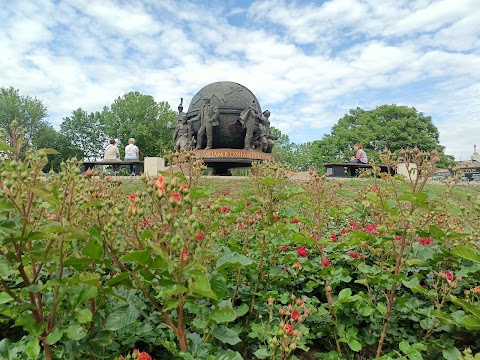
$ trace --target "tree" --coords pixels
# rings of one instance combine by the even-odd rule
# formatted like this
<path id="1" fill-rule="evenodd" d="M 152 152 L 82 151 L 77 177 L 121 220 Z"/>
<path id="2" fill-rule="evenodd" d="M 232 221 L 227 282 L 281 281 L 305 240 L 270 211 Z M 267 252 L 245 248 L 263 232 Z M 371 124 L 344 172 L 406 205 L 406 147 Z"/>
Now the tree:
<path id="1" fill-rule="evenodd" d="M 27 96 L 21 96 L 18 91 L 12 87 L 6 88 L 2 87 L 0 90 L 0 128 L 4 128 L 4 136 L 5 142 L 9 145 L 11 145 L 12 133 L 11 123 L 15 120 L 19 127 L 25 130 L 25 138 L 27 147 L 31 145 L 31 139 L 35 137 L 40 128 L 46 124 L 44 120 L 47 115 L 47 110 L 41 100 Z"/>
<path id="2" fill-rule="evenodd" d="M 441 155 L 441 161 L 440 166 L 448 165 L 452 158 L 447 156 L 443 153 L 445 148 L 439 144 L 439 133 L 430 116 L 426 116 L 414 108 L 395 105 L 382 105 L 373 110 L 367 111 L 359 108 L 351 110 L 332 127 L 331 134 L 325 135 L 323 139 L 315 142 L 314 160 L 319 167 L 323 162 L 344 161 L 354 155 L 353 144 L 360 143 L 367 153 L 372 163 L 378 162 L 381 151 L 386 149 L 395 152 L 403 148 L 410 148 L 417 147 L 424 151 L 438 150 Z"/>
<path id="3" fill-rule="evenodd" d="M 36 135 L 32 140 L 32 144 L 35 149 L 46 148 L 50 148 L 55 150 L 59 153 L 48 155 L 48 162 L 42 171 L 47 172 L 51 170 L 58 171 L 60 170 L 60 164 L 70 158 L 76 158 L 80 160 L 83 159 L 83 151 L 79 148 L 75 146 L 62 134 L 49 125 L 43 125 L 38 131 Z"/>
<path id="4" fill-rule="evenodd" d="M 80 108 L 72 112 L 72 116 L 64 118 L 61 127 L 61 133 L 74 147 L 79 149 L 83 152 L 83 156 L 89 160 L 95 160 L 95 159 L 103 156 L 103 150 L 105 147 L 107 142 L 107 138 L 103 129 L 104 118 L 108 117 L 109 108 L 104 108 L 103 113 L 97 112 L 88 114 L 87 112 Z"/>
<path id="5" fill-rule="evenodd" d="M 153 97 L 149 95 L 145 95 L 138 92 L 130 92 L 116 99 L 111 106 L 109 114 L 103 118 L 105 131 L 108 136 L 119 139 L 121 144 L 126 145 L 129 138 L 134 138 L 140 150 L 141 156 L 162 156 L 168 152 L 173 150 L 173 135 L 174 127 L 172 126 L 176 121 L 176 113 L 171 110 L 168 102 L 162 102 L 156 103 Z M 123 156 L 123 146 L 119 146 Z"/>

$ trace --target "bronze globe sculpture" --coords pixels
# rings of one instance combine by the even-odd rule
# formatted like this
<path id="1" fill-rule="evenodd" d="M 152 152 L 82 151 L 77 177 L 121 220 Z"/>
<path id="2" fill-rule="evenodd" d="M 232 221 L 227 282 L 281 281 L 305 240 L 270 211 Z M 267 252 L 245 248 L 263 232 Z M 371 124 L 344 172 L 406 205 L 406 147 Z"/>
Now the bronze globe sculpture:
<path id="1" fill-rule="evenodd" d="M 209 84 L 196 93 L 192 99 L 186 113 L 179 113 L 179 117 L 186 117 L 189 131 L 184 130 L 185 135 L 192 145 L 184 150 L 197 149 L 196 154 L 202 157 L 205 163 L 218 175 L 228 173 L 229 169 L 239 167 L 249 167 L 253 161 L 274 160 L 270 153 L 273 146 L 273 142 L 269 127 L 270 123 L 268 118 L 271 113 L 266 110 L 263 114 L 257 98 L 249 89 L 242 85 L 234 82 L 223 81 Z"/>

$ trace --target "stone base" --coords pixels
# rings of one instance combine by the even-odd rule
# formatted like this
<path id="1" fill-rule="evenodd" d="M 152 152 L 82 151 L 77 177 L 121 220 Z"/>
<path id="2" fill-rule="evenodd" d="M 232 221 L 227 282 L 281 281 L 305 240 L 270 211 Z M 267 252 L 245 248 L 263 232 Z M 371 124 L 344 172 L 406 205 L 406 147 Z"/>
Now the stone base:
<path id="1" fill-rule="evenodd" d="M 218 148 L 220 149 L 196 150 L 194 153 L 196 157 L 202 158 L 206 166 L 212 169 L 212 175 L 228 175 L 230 169 L 239 168 L 251 167 L 252 162 L 275 161 L 274 157 L 272 154 L 248 150 L 223 148 Z"/>
<path id="2" fill-rule="evenodd" d="M 165 163 L 164 158 L 158 157 L 145 157 L 144 160 L 144 173 L 148 176 L 157 176 L 159 172 L 165 170 Z"/>

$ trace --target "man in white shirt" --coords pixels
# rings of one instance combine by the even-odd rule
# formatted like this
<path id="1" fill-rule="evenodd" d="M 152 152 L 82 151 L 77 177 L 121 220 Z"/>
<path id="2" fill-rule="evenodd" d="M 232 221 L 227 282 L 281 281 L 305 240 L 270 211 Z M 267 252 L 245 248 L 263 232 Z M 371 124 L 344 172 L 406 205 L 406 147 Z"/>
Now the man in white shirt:
<path id="1" fill-rule="evenodd" d="M 132 137 L 128 140 L 128 144 L 125 148 L 125 156 L 124 160 L 127 161 L 139 160 L 139 149 L 135 144 L 134 146 L 135 141 Z M 132 163 L 132 165 L 130 165 L 130 172 L 132 176 L 135 176 L 135 167 Z"/>

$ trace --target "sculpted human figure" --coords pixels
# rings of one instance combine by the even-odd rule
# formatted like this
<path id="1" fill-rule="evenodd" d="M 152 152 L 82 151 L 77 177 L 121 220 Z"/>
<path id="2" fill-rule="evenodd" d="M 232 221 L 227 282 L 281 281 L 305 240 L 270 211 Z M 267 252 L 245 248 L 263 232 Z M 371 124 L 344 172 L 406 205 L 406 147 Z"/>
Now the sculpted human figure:
<path id="1" fill-rule="evenodd" d="M 210 99 L 205 97 L 206 104 L 200 109 L 199 114 L 191 121 L 193 122 L 199 120 L 201 125 L 198 131 L 197 138 L 197 145 L 196 149 L 198 150 L 202 149 L 203 141 L 203 137 L 206 131 L 207 137 L 207 145 L 205 150 L 212 149 L 213 135 L 213 127 L 219 125 L 218 119 L 219 115 L 218 109 L 214 105 L 210 104 Z"/>
<path id="2" fill-rule="evenodd" d="M 193 132 L 191 123 L 187 123 L 187 118 L 185 113 L 183 113 L 175 129 L 174 136 L 174 147 L 175 151 L 185 150 L 188 151 L 192 149 L 194 143 Z"/>
<path id="3" fill-rule="evenodd" d="M 237 121 L 241 123 L 243 129 L 246 129 L 246 133 L 244 141 L 244 150 L 253 150 L 252 142 L 253 132 L 254 134 L 256 120 L 259 116 L 255 107 L 256 103 L 254 99 L 251 105 L 241 112 Z"/>
<path id="4" fill-rule="evenodd" d="M 181 101 L 179 105 L 178 106 L 177 124 L 181 122 L 181 119 L 184 114 L 186 117 L 186 114 L 184 111 L 183 113 L 183 98 L 181 98 Z"/>
<path id="5" fill-rule="evenodd" d="M 480 162 L 480 156 L 478 152 L 476 150 L 476 145 L 474 145 L 474 151 L 472 155 L 471 156 L 471 160 L 473 161 Z"/>

